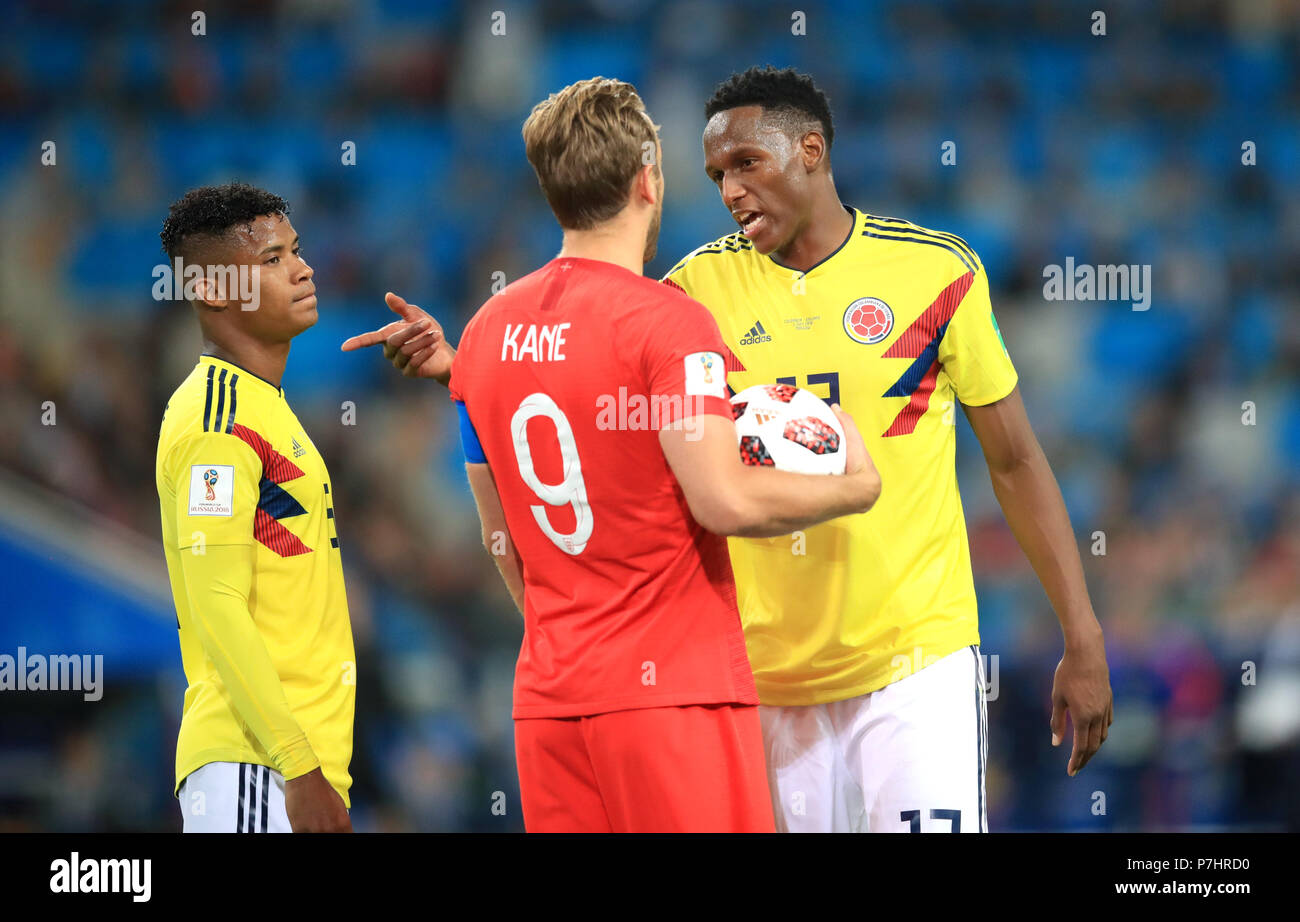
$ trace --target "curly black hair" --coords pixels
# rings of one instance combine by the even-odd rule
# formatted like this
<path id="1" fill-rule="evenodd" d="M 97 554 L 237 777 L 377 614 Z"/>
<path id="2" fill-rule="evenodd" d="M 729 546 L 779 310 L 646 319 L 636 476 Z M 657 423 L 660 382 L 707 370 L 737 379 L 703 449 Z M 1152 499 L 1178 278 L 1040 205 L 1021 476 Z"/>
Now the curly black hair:
<path id="1" fill-rule="evenodd" d="M 786 123 L 782 126 L 792 134 L 800 130 L 807 130 L 807 122 L 818 121 L 828 149 L 832 145 L 834 132 L 829 100 L 810 76 L 798 72 L 793 68 L 776 69 L 769 64 L 766 68 L 752 67 L 743 72 L 734 74 L 716 87 L 705 107 L 706 121 L 719 112 L 743 106 L 757 105 Z"/>
<path id="2" fill-rule="evenodd" d="M 160 234 L 163 251 L 170 257 L 178 256 L 189 238 L 196 236 L 213 240 L 223 237 L 232 227 L 249 225 L 252 220 L 263 215 L 287 216 L 290 205 L 281 197 L 243 182 L 231 182 L 223 185 L 195 188 L 171 205 Z"/>

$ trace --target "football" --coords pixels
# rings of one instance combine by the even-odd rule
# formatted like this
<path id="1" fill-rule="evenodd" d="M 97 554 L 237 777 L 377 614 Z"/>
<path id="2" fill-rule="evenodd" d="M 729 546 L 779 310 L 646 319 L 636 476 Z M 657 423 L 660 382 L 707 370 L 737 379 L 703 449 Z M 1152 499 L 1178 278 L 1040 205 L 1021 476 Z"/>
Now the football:
<path id="1" fill-rule="evenodd" d="M 811 392 L 788 384 L 754 385 L 735 395 L 731 401 L 742 459 L 746 465 L 767 466 L 798 473 L 843 474 L 846 468 L 846 460 L 843 429 L 831 408 L 825 401 Z"/>

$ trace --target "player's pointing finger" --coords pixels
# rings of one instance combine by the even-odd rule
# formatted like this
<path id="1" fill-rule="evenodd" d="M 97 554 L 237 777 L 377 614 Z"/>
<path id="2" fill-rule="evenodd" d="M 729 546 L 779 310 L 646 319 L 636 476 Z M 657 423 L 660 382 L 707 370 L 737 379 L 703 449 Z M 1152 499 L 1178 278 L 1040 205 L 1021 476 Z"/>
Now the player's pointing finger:
<path id="1" fill-rule="evenodd" d="M 348 338 L 341 345 L 342 351 L 351 351 L 379 344 L 385 341 L 403 322 L 395 321 L 379 329 L 371 331 Z"/>
<path id="2" fill-rule="evenodd" d="M 352 351 L 377 344 L 383 341 L 384 337 L 381 331 L 373 331 L 366 333 L 353 336 L 345 340 L 341 345 L 342 351 Z"/>

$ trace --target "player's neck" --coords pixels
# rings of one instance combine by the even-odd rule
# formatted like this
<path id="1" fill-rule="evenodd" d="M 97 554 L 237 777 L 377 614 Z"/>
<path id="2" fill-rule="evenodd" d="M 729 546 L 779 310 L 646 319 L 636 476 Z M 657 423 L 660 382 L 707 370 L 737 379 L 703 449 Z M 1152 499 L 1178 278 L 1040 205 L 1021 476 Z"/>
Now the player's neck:
<path id="1" fill-rule="evenodd" d="M 776 251 L 771 254 L 781 265 L 804 273 L 827 258 L 844 244 L 854 225 L 854 217 L 846 210 L 832 187 L 827 194 L 820 196 L 815 204 L 807 226 L 785 249 Z"/>
<path id="2" fill-rule="evenodd" d="M 204 354 L 231 363 L 261 378 L 279 388 L 287 362 L 290 343 L 266 343 L 254 341 L 248 341 L 237 343 L 218 344 L 205 338 L 204 343 Z"/>
<path id="3" fill-rule="evenodd" d="M 598 260 L 615 264 L 639 275 L 644 273 L 645 238 L 632 233 L 599 229 L 586 231 L 565 229 L 563 237 L 563 245 L 556 258 L 571 257 Z"/>

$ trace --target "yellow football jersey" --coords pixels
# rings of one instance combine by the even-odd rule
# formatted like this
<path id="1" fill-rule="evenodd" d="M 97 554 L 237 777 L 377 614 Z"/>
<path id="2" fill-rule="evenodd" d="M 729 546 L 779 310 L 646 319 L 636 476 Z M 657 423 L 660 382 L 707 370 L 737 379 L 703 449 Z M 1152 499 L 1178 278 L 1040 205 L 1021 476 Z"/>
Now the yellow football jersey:
<path id="1" fill-rule="evenodd" d="M 209 762 L 226 761 L 268 765 L 290 780 L 318 767 L 348 805 L 355 697 L 355 657 L 329 478 L 325 464 L 277 386 L 233 364 L 206 355 L 170 398 L 160 430 L 156 471 L 164 547 L 177 614 L 182 660 L 187 683 L 176 753 L 176 788 L 190 772 Z"/>
<path id="2" fill-rule="evenodd" d="M 983 406 L 1012 392 L 1018 380 L 992 313 L 986 276 L 977 255 L 960 237 L 851 209 L 854 226 L 843 245 L 804 274 L 757 253 L 742 233 L 731 234 L 690 253 L 665 276 L 713 312 L 728 347 L 728 383 L 736 393 L 751 385 L 777 382 L 798 385 L 844 407 L 854 417 L 882 479 L 882 494 L 871 511 L 809 528 L 803 535 L 766 539 L 731 538 L 729 544 L 747 646 L 762 704 L 792 706 L 831 702 L 874 691 L 980 638 L 969 550 L 955 470 L 955 415 L 958 403 Z"/>

